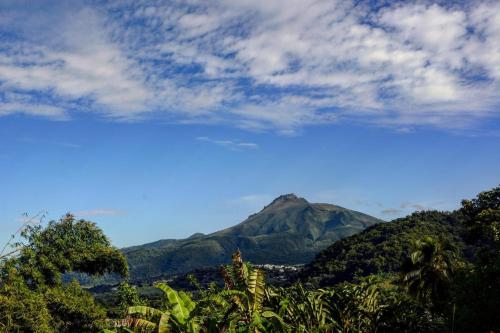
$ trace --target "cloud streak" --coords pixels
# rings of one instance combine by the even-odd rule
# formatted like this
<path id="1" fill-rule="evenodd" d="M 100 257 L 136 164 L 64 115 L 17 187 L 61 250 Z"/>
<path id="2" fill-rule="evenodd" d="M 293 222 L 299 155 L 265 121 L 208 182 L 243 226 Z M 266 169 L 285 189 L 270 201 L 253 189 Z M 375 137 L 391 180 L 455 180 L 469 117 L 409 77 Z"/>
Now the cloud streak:
<path id="1" fill-rule="evenodd" d="M 96 209 L 82 210 L 74 212 L 74 215 L 78 217 L 118 217 L 125 216 L 128 214 L 124 211 L 115 209 L 103 208 L 100 208 Z"/>
<path id="2" fill-rule="evenodd" d="M 179 122 L 224 123 L 253 130 L 275 130 L 291 135 L 304 126 L 349 121 L 406 129 L 421 126 L 461 129 L 474 127 L 497 117 L 500 104 L 500 3 L 476 0 L 473 5 L 451 5 L 432 3 L 395 3 L 378 10 L 366 2 L 319 0 L 236 1 L 166 2 L 125 1 L 95 4 L 92 8 L 81 6 L 76 10 L 65 10 L 56 26 L 36 38 L 31 24 L 35 17 L 28 12 L 24 23 L 14 15 L 4 15 L 0 21 L 0 31 L 16 37 L 6 40 L 0 54 L 0 115 L 19 113 L 68 120 L 73 112 L 94 112 L 113 119 L 129 121 L 164 118 Z"/>
<path id="3" fill-rule="evenodd" d="M 249 150 L 254 150 L 259 148 L 259 147 L 256 143 L 250 142 L 244 142 L 237 140 L 218 140 L 212 139 L 208 137 L 200 136 L 202 137 L 197 137 L 196 140 L 206 142 L 220 146 L 234 151 Z"/>

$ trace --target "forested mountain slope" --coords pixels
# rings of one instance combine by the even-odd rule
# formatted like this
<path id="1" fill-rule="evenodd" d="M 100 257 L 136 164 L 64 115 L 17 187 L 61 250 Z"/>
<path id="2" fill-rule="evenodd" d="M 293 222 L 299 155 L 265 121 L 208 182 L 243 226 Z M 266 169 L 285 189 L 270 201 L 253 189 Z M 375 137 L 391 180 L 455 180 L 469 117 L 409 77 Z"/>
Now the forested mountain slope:
<path id="1" fill-rule="evenodd" d="M 318 252 L 340 239 L 354 234 L 382 221 L 371 216 L 334 205 L 311 203 L 292 194 L 288 194 L 277 198 L 258 213 L 252 215 L 240 224 L 208 235 L 196 234 L 186 239 L 178 240 L 164 240 L 139 246 L 123 249 L 129 263 L 133 280 L 171 274 L 187 272 L 194 269 L 226 263 L 236 249 L 240 249 L 244 253 L 246 258 L 256 264 L 301 264 L 309 262 Z"/>
<path id="2" fill-rule="evenodd" d="M 461 253 L 464 248 L 464 244 L 460 236 L 461 232 L 460 213 L 454 212 L 423 211 L 386 223 L 374 225 L 355 235 L 339 240 L 319 253 L 311 263 L 306 265 L 301 275 L 303 280 L 321 286 L 332 285 L 344 281 L 352 281 L 354 277 L 366 276 L 372 274 L 397 272 L 401 269 L 401 264 L 408 256 L 415 240 L 420 239 L 425 236 L 429 236 L 449 242 Z"/>

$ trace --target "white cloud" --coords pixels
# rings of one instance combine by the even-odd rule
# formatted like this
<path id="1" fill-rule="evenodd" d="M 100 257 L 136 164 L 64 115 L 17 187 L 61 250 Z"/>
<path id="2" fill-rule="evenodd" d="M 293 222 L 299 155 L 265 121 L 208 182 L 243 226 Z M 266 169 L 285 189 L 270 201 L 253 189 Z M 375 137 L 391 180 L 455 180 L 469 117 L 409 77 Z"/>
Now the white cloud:
<path id="1" fill-rule="evenodd" d="M 267 205 L 271 203 L 274 198 L 268 194 L 251 194 L 232 199 L 228 202 L 230 205 L 234 205 L 243 207 L 251 209 L 254 211 L 259 210 L 263 208 Z"/>
<path id="2" fill-rule="evenodd" d="M 387 209 L 385 209 L 380 212 L 382 215 L 391 216 L 401 216 L 403 213 L 403 211 L 399 209 L 389 208 Z"/>
<path id="3" fill-rule="evenodd" d="M 478 5 L 470 14 L 470 23 L 478 32 L 470 38 L 469 43 L 463 47 L 468 59 L 473 62 L 484 67 L 487 72 L 497 80 L 500 79 L 500 45 L 499 41 L 500 37 L 500 3 L 496 2 L 489 2 Z"/>
<path id="4" fill-rule="evenodd" d="M 62 98 L 65 104 L 83 98 L 91 99 L 97 107 L 103 107 L 109 115 L 121 118 L 133 117 L 135 113 L 146 111 L 147 98 L 152 96 L 143 83 L 142 75 L 130 60 L 126 58 L 109 38 L 103 30 L 101 19 L 93 11 L 86 9 L 65 18 L 60 27 L 62 32 L 57 43 L 45 45 L 9 43 L 5 45 L 9 51 L 0 55 L 0 79 L 4 91 L 20 91 L 26 95 L 34 91 L 57 98 Z M 33 109 L 20 110 L 20 112 L 33 113 L 49 117 L 60 117 L 61 112 L 60 108 L 38 107 L 38 111 Z"/>
<path id="5" fill-rule="evenodd" d="M 96 209 L 82 210 L 74 212 L 75 217 L 114 217 L 125 216 L 127 213 L 124 211 L 115 209 L 103 208 L 100 208 Z"/>
<path id="6" fill-rule="evenodd" d="M 141 1 L 125 1 L 64 13 L 55 42 L 46 36 L 37 40 L 10 41 L 0 53 L 0 79 L 2 91 L 25 94 L 36 92 L 47 97 L 47 105 L 69 114 L 74 111 L 96 111 L 115 118 L 133 120 L 148 117 L 165 117 L 181 122 L 223 122 L 255 130 L 278 129 L 281 133 L 292 134 L 303 126 L 348 120 L 397 127 L 432 126 L 450 128 L 467 128 L 490 117 L 497 117 L 500 103 L 500 3 L 481 1 L 469 6 L 397 3 L 375 12 L 369 6 L 349 1 L 314 0 L 300 1 L 296 0 L 256 1 L 233 1 L 175 2 L 152 4 Z M 60 117 L 55 110 L 40 108 L 40 115 Z M 0 103 L 5 105 L 16 103 L 6 93 Z M 11 21 L 0 20 L 5 29 Z M 25 113 L 36 113 L 35 109 L 25 108 Z M 27 104 L 45 105 L 38 100 Z"/>
<path id="7" fill-rule="evenodd" d="M 403 42 L 407 42 L 418 47 L 422 47 L 435 53 L 441 53 L 456 50 L 463 46 L 465 39 L 467 24 L 465 12 L 460 10 L 446 9 L 436 4 L 430 5 L 416 4 L 418 5 L 407 5 L 385 11 L 381 16 L 379 21 L 384 24 L 396 28 L 396 36 L 400 38 Z M 455 59 L 458 66 L 460 59 Z M 451 58 L 457 54 L 450 53 Z"/>
<path id="8" fill-rule="evenodd" d="M 258 144 L 251 142 L 244 142 L 237 140 L 219 140 L 208 138 L 210 137 L 200 136 L 202 137 L 197 137 L 196 140 L 206 142 L 227 148 L 234 151 L 249 150 L 254 150 L 259 148 Z"/>
<path id="9" fill-rule="evenodd" d="M 50 105 L 36 104 L 12 103 L 8 102 L 9 103 L 0 103 L 0 116 L 4 116 L 19 113 L 35 116 L 49 117 L 53 119 L 62 120 L 66 120 L 68 116 L 66 112 L 63 108 L 55 106 Z"/>
<path id="10" fill-rule="evenodd" d="M 411 209 L 419 211 L 426 210 L 426 208 L 424 205 L 417 203 L 405 202 L 400 205 L 401 210 L 402 209 Z"/>

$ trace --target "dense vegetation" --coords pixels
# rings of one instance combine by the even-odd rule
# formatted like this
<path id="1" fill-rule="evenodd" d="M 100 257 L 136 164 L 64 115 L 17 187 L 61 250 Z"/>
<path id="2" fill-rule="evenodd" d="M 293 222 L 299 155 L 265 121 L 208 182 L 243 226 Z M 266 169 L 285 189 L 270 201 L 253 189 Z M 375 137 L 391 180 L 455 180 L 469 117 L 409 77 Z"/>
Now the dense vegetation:
<path id="1" fill-rule="evenodd" d="M 241 253 L 235 252 L 231 264 L 220 267 L 224 286 L 210 285 L 204 288 L 193 278 L 191 282 L 198 289 L 194 292 L 177 291 L 163 281 L 155 283 L 161 297 L 145 298 L 139 296 L 135 287 L 123 282 L 118 289 L 115 300 L 105 311 L 76 281 L 64 282 L 63 273 L 77 271 L 95 275 L 112 272 L 127 275 L 126 265 L 120 252 L 113 248 L 95 225 L 86 221 L 75 221 L 70 215 L 58 222 L 51 222 L 46 228 L 30 227 L 23 231 L 24 243 L 18 246 L 19 252 L 2 258 L 0 281 L 0 332 L 498 332 L 500 328 L 498 312 L 500 305 L 500 186 L 490 191 L 481 193 L 474 200 L 464 200 L 459 212 L 444 214 L 434 212 L 414 214 L 408 218 L 371 228 L 362 234 L 343 241 L 348 250 L 346 255 L 334 245 L 318 256 L 305 272 L 327 274 L 311 281 L 323 284 L 321 289 L 311 288 L 314 283 L 298 284 L 285 288 L 266 284 L 263 270 L 243 261 Z M 353 258 L 360 269 L 346 269 L 330 263 L 346 263 Z M 358 246 L 356 240 L 373 244 L 370 250 L 363 244 Z M 323 271 L 320 263 L 327 263 Z"/>
<path id="2" fill-rule="evenodd" d="M 463 215 L 459 212 L 452 213 L 433 211 L 415 212 L 407 217 L 395 220 L 390 223 L 381 223 L 368 228 L 360 233 L 338 241 L 319 253 L 313 261 L 307 265 L 301 275 L 303 280 L 318 286 L 332 285 L 345 281 L 351 281 L 355 278 L 375 274 L 399 272 L 404 259 L 407 258 L 413 246 L 414 242 L 426 236 L 431 236 L 446 242 L 453 246 L 458 255 L 462 255 L 466 247 L 461 237 Z"/>

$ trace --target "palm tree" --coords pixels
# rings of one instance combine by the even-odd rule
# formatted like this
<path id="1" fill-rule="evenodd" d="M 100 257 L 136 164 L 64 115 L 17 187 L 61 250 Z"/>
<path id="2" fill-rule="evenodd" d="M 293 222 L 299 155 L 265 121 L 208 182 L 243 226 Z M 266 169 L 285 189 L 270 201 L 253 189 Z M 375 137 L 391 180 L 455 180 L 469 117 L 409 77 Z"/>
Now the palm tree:
<path id="1" fill-rule="evenodd" d="M 431 237 L 425 237 L 415 242 L 415 249 L 408 259 L 403 265 L 401 279 L 403 284 L 407 289 L 410 295 L 414 296 L 418 302 L 424 305 L 430 305 L 431 308 L 438 308 L 448 296 L 449 289 L 453 273 L 456 255 L 454 250 L 448 242 L 439 241 Z"/>

